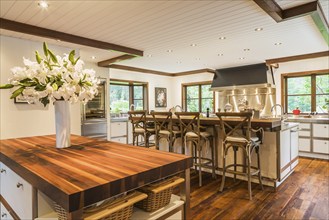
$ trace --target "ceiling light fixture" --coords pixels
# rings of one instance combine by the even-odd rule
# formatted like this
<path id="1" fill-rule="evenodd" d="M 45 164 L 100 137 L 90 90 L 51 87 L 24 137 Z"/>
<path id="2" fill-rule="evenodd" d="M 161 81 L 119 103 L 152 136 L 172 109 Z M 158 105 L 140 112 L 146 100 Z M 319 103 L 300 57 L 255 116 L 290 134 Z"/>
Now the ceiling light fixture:
<path id="1" fill-rule="evenodd" d="M 196 44 L 191 44 L 190 46 L 194 47 L 198 45 Z"/>
<path id="2" fill-rule="evenodd" d="M 262 31 L 264 29 L 262 28 L 256 28 L 255 31 Z"/>
<path id="3" fill-rule="evenodd" d="M 91 59 L 95 60 L 96 58 L 96 56 L 91 56 Z"/>
<path id="4" fill-rule="evenodd" d="M 49 5 L 46 1 L 39 1 L 38 5 L 42 8 L 46 9 L 47 7 L 48 9 Z"/>
<path id="5" fill-rule="evenodd" d="M 225 54 L 220 53 L 222 54 L 218 54 L 218 56 L 223 56 Z"/>
<path id="6" fill-rule="evenodd" d="M 244 51 L 250 51 L 250 49 L 249 48 L 245 48 Z"/>
<path id="7" fill-rule="evenodd" d="M 274 44 L 277 45 L 275 46 L 282 45 L 282 43 L 280 42 L 278 42 Z"/>
<path id="8" fill-rule="evenodd" d="M 201 60 L 201 58 L 196 58 L 196 60 Z"/>
<path id="9" fill-rule="evenodd" d="M 222 36 L 218 38 L 221 40 L 223 40 L 227 38 L 223 36 Z"/>
<path id="10" fill-rule="evenodd" d="M 174 51 L 172 49 L 168 49 L 170 50 L 168 50 L 166 51 L 170 53 Z"/>
<path id="11" fill-rule="evenodd" d="M 148 54 L 147 57 L 152 57 L 152 54 Z"/>
<path id="12" fill-rule="evenodd" d="M 241 57 L 238 59 L 243 60 L 245 59 L 245 57 Z"/>

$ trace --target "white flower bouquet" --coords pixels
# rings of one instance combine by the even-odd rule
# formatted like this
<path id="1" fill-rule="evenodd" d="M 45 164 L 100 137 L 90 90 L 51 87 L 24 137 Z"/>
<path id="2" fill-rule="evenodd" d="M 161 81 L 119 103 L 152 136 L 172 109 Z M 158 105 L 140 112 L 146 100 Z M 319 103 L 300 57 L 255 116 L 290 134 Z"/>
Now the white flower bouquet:
<path id="1" fill-rule="evenodd" d="M 40 102 L 46 107 L 50 102 L 54 102 L 57 100 L 64 100 L 73 103 L 80 101 L 85 103 L 93 99 L 98 92 L 97 88 L 99 81 L 95 75 L 95 71 L 91 69 L 83 69 L 84 63 L 80 58 L 75 59 L 75 51 L 73 50 L 68 54 L 64 54 L 64 57 L 55 56 L 53 52 L 49 50 L 46 43 L 43 43 L 44 58 L 41 57 L 37 50 L 35 53 L 37 63 L 23 57 L 24 67 L 15 67 L 11 69 L 13 77 L 9 79 L 9 84 L 1 85 L 0 89 L 7 89 L 16 88 L 12 93 L 11 97 L 12 99 L 20 96 L 30 103 Z"/>

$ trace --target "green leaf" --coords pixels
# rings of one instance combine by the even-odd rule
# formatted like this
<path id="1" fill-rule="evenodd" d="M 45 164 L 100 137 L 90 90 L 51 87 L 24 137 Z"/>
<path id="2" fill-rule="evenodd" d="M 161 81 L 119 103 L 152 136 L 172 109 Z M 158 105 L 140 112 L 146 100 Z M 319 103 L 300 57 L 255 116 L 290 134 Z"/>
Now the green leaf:
<path id="1" fill-rule="evenodd" d="M 58 62 L 57 58 L 56 57 L 51 50 L 48 49 L 49 54 L 53 62 L 57 64 Z"/>
<path id="2" fill-rule="evenodd" d="M 36 91 L 44 91 L 46 88 L 46 86 L 42 85 L 38 84 L 40 85 L 36 85 L 35 88 Z"/>
<path id="3" fill-rule="evenodd" d="M 46 57 L 48 56 L 48 47 L 45 41 L 43 44 L 43 50 Z"/>
<path id="4" fill-rule="evenodd" d="M 9 89 L 14 87 L 14 85 L 10 84 L 6 84 L 4 85 L 0 85 L 0 89 Z"/>
<path id="5" fill-rule="evenodd" d="M 36 59 L 39 65 L 41 63 L 42 59 L 38 52 L 39 51 L 35 51 Z"/>
<path id="6" fill-rule="evenodd" d="M 87 81 L 84 83 L 88 86 L 92 86 L 92 83 L 88 81 Z"/>
<path id="7" fill-rule="evenodd" d="M 17 96 L 21 95 L 25 88 L 26 87 L 20 87 L 19 89 L 15 90 L 12 94 L 10 98 L 12 99 L 17 97 Z"/>
<path id="8" fill-rule="evenodd" d="M 69 55 L 69 58 L 70 62 L 74 65 L 75 60 L 74 59 L 75 54 L 75 50 L 72 50 Z"/>
<path id="9" fill-rule="evenodd" d="M 50 66 L 49 62 L 45 61 L 44 63 L 47 65 L 49 70 L 52 70 L 53 69 L 51 65 Z"/>
<path id="10" fill-rule="evenodd" d="M 42 97 L 44 98 L 40 98 L 39 100 L 44 106 L 45 107 L 49 104 L 49 100 L 48 97 Z"/>
<path id="11" fill-rule="evenodd" d="M 20 86 L 29 87 L 30 87 L 38 85 L 34 82 L 25 82 L 23 83 L 19 83 Z"/>
<path id="12" fill-rule="evenodd" d="M 79 56 L 74 62 L 73 65 L 75 65 L 80 58 Z"/>

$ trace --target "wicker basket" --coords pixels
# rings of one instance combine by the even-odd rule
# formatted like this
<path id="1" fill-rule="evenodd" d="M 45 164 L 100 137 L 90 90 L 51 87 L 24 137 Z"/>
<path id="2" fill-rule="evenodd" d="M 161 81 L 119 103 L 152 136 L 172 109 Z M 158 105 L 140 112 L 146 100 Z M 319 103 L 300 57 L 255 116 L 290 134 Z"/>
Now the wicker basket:
<path id="1" fill-rule="evenodd" d="M 136 203 L 135 206 L 148 212 L 152 212 L 161 208 L 169 204 L 171 198 L 172 192 L 174 187 L 183 182 L 184 182 L 184 178 L 174 177 L 173 178 L 167 179 L 138 189 L 138 191 L 140 191 L 147 194 L 148 196 L 147 198 Z"/>
<path id="2" fill-rule="evenodd" d="M 111 198 L 100 203 L 86 207 L 83 211 L 83 219 L 86 220 L 128 220 L 132 216 L 133 208 L 134 203 L 135 203 L 146 198 L 147 196 L 146 194 L 139 192 L 135 191 L 126 195 L 115 198 L 115 199 Z M 68 219 L 66 210 L 56 203 L 55 204 L 55 210 L 58 215 L 58 220 L 66 220 Z"/>

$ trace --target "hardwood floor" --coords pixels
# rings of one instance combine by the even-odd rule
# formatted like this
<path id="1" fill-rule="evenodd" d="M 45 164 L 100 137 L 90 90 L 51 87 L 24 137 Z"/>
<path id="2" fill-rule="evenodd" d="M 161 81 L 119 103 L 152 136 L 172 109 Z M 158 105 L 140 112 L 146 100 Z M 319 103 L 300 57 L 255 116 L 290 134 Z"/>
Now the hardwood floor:
<path id="1" fill-rule="evenodd" d="M 299 163 L 294 173 L 274 192 L 273 188 L 265 186 L 264 191 L 261 190 L 258 184 L 253 184 L 253 200 L 249 201 L 248 196 L 247 183 L 243 181 L 230 189 L 225 189 L 223 193 L 218 192 L 221 179 L 220 177 L 216 180 L 212 179 L 210 174 L 203 175 L 203 186 L 199 188 L 197 176 L 192 176 L 191 181 L 191 210 L 193 220 L 230 219 L 329 219 L 329 161 L 304 158 L 300 158 Z M 233 179 L 227 177 L 226 187 L 234 186 Z"/>

